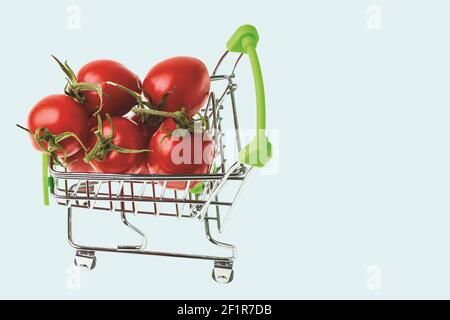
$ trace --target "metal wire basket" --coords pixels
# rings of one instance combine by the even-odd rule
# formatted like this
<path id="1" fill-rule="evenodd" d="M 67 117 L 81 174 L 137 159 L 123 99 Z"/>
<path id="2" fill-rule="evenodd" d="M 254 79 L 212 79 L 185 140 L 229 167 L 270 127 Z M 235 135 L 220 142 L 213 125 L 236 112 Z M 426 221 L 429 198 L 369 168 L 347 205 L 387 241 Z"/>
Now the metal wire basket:
<path id="1" fill-rule="evenodd" d="M 257 64 L 258 69 L 253 68 L 254 73 L 260 71 L 255 49 L 258 38 L 256 31 L 251 25 L 239 28 L 227 44 L 228 49 L 219 61 L 211 77 L 213 85 L 207 104 L 202 110 L 203 115 L 207 121 L 210 133 L 216 147 L 214 162 L 209 174 L 191 175 L 144 175 L 122 174 L 82 173 L 68 172 L 50 159 L 44 157 L 44 173 L 48 178 L 44 177 L 44 192 L 49 192 L 59 205 L 67 207 L 68 217 L 68 242 L 76 250 L 75 265 L 92 270 L 96 264 L 95 252 L 111 252 L 209 260 L 214 261 L 213 277 L 217 282 L 228 283 L 233 279 L 233 264 L 236 253 L 236 246 L 218 241 L 212 236 L 211 229 L 216 228 L 219 233 L 223 232 L 237 199 L 248 176 L 254 166 L 261 166 L 260 159 L 254 163 L 245 160 L 230 162 L 226 157 L 224 141 L 231 142 L 232 147 L 242 154 L 244 152 L 241 143 L 235 94 L 237 87 L 235 83 L 235 70 L 244 53 L 248 53 L 253 67 Z M 217 256 L 185 253 L 163 252 L 147 250 L 147 236 L 128 220 L 128 215 L 142 215 L 172 217 L 182 219 L 195 219 L 203 223 L 207 238 L 212 244 L 231 251 L 228 256 Z M 72 221 L 74 208 L 114 212 L 120 213 L 123 224 L 138 234 L 141 240 L 140 244 L 131 246 L 106 247 L 82 245 L 74 242 Z M 219 74 L 220 66 L 230 51 L 240 52 L 230 74 Z M 182 182 L 186 185 L 184 190 L 169 189 L 168 184 L 175 181 Z M 249 38 L 257 40 L 250 47 L 237 49 L 234 45 L 245 42 Z M 228 192 L 229 198 L 224 198 L 221 192 L 226 185 L 233 185 L 232 192 Z M 225 130 L 225 115 L 231 119 L 231 130 Z M 261 82 L 255 81 L 257 94 L 262 87 L 262 77 Z M 190 187 L 194 181 L 199 187 L 195 193 Z M 264 100 L 262 106 L 258 101 L 258 112 L 264 112 Z M 255 51 L 254 55 L 250 55 L 250 50 Z M 232 134 L 232 139 L 225 134 Z"/>

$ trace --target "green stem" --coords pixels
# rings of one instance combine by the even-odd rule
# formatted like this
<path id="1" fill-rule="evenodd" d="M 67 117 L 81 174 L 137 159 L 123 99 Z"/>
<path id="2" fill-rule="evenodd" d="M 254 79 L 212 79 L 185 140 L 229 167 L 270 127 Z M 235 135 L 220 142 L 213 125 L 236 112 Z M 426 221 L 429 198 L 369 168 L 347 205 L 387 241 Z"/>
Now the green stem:
<path id="1" fill-rule="evenodd" d="M 53 55 L 50 56 L 58 63 L 58 64 L 62 70 L 66 75 L 68 78 L 69 83 L 72 85 L 74 85 L 78 83 L 75 73 L 70 67 L 68 64 L 67 60 L 63 63 L 57 58 Z"/>
<path id="2" fill-rule="evenodd" d="M 98 127 L 94 134 L 97 136 L 97 142 L 88 154 L 84 157 L 84 161 L 87 163 L 94 159 L 100 162 L 105 159 L 109 152 L 114 151 L 121 153 L 135 153 L 148 152 L 151 150 L 145 149 L 137 150 L 131 149 L 127 149 L 117 146 L 113 144 L 114 130 L 113 122 L 109 114 L 106 114 L 106 120 L 110 123 L 111 129 L 110 133 L 107 138 L 103 134 L 103 123 L 100 115 L 97 116 L 98 120 Z"/>
<path id="3" fill-rule="evenodd" d="M 143 108 L 146 106 L 148 106 L 144 100 L 143 99 L 141 94 L 130 89 L 126 87 L 119 84 L 113 82 L 107 81 L 105 84 L 113 86 L 117 88 L 126 92 L 136 99 L 136 100 L 138 104 L 139 108 Z"/>
<path id="4" fill-rule="evenodd" d="M 157 110 L 151 109 L 145 109 L 134 107 L 131 111 L 139 115 L 143 115 L 145 114 L 147 115 L 160 116 L 168 118 L 172 118 L 177 119 L 186 116 L 186 114 L 182 111 L 170 112 Z"/>
<path id="5" fill-rule="evenodd" d="M 66 60 L 63 64 L 59 59 L 52 55 L 53 58 L 58 64 L 67 77 L 68 82 L 64 90 L 65 94 L 72 97 L 80 103 L 83 104 L 86 102 L 86 98 L 82 91 L 94 91 L 99 95 L 100 104 L 97 109 L 93 116 L 97 115 L 102 109 L 103 105 L 103 91 L 101 85 L 93 83 L 82 82 L 78 82 L 75 72 L 71 68 Z"/>
<path id="6" fill-rule="evenodd" d="M 120 153 L 138 153 L 149 152 L 152 150 L 146 149 L 128 149 L 117 146 L 111 143 L 110 150 L 116 151 Z"/>
<path id="7" fill-rule="evenodd" d="M 29 130 L 29 129 L 18 124 L 16 124 L 17 127 L 27 132 L 32 135 L 34 134 Z"/>
<path id="8" fill-rule="evenodd" d="M 83 98 L 80 98 L 85 102 L 86 99 L 84 95 L 83 96 L 83 91 L 95 91 L 97 94 L 99 98 L 100 105 L 99 105 L 97 110 L 91 116 L 95 116 L 100 113 L 103 107 L 103 90 L 101 86 L 102 85 L 97 84 L 84 82 L 79 82 L 81 83 L 72 84 L 70 88 L 71 91 L 74 92 L 77 97 L 79 96 Z"/>
<path id="9" fill-rule="evenodd" d="M 116 83 L 110 81 L 106 81 L 105 84 L 110 85 L 111 85 L 120 89 L 128 93 L 133 96 L 137 101 L 142 100 L 142 98 L 140 94 L 139 93 L 132 90 L 126 87 Z"/>
<path id="10" fill-rule="evenodd" d="M 55 142 L 58 143 L 62 141 L 67 138 L 71 137 L 77 140 L 78 143 L 80 144 L 84 151 L 86 151 L 88 150 L 81 140 L 75 133 L 71 132 L 65 132 L 60 134 L 59 134 L 54 137 Z"/>

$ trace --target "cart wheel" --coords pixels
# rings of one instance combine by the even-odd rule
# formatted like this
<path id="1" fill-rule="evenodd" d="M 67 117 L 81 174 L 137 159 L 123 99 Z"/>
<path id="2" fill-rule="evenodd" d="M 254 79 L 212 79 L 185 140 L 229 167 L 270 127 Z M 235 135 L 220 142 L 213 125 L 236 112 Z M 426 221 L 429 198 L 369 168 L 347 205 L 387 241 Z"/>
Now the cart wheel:
<path id="1" fill-rule="evenodd" d="M 234 271 L 232 268 L 232 263 L 217 262 L 216 261 L 212 272 L 212 276 L 215 281 L 219 283 L 224 283 L 222 284 L 230 283 L 233 279 L 234 275 Z"/>
<path id="2" fill-rule="evenodd" d="M 96 259 L 95 252 L 91 251 L 77 251 L 76 254 L 74 261 L 74 264 L 80 268 L 89 271 L 89 270 L 93 270 L 96 266 Z"/>

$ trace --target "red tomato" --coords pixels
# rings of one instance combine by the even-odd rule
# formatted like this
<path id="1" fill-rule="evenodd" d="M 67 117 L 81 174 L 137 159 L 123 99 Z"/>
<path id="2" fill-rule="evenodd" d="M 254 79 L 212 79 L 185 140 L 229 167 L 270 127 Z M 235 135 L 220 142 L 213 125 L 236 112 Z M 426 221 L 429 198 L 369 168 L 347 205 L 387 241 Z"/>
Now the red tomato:
<path id="1" fill-rule="evenodd" d="M 148 142 L 150 138 L 151 138 L 158 128 L 160 124 L 159 121 L 156 121 L 156 117 L 152 117 L 147 120 L 143 117 L 137 114 L 133 114 L 133 115 L 129 117 L 129 119 L 136 123 L 137 123 L 143 134 L 147 142 Z"/>
<path id="2" fill-rule="evenodd" d="M 89 120 L 89 129 L 92 133 L 93 132 L 97 129 L 98 121 L 97 117 L 90 117 Z"/>
<path id="3" fill-rule="evenodd" d="M 85 153 L 82 149 L 78 151 L 78 152 L 71 156 L 66 159 L 66 165 L 67 169 L 71 172 L 92 172 L 94 171 L 92 167 L 89 163 L 84 162 L 83 158 L 85 157 Z"/>
<path id="4" fill-rule="evenodd" d="M 141 162 L 140 165 L 132 169 L 132 173 L 142 175 L 147 175 L 149 174 L 149 170 L 147 164 L 147 163 L 144 158 L 144 161 Z"/>
<path id="5" fill-rule="evenodd" d="M 187 135 L 181 136 L 178 135 L 177 127 L 175 121 L 171 118 L 167 118 L 161 125 L 150 141 L 149 148 L 152 152 L 148 153 L 148 166 L 150 174 L 204 174 L 208 173 L 214 158 L 214 144 L 208 132 L 200 133 L 191 133 L 184 131 Z M 179 181 L 167 182 L 167 188 L 182 189 L 186 189 L 186 182 Z M 190 183 L 190 188 L 194 187 L 198 182 L 194 181 Z M 172 132 L 171 136 L 167 135 Z"/>
<path id="6" fill-rule="evenodd" d="M 122 64 L 112 60 L 96 60 L 84 65 L 79 71 L 77 75 L 77 82 L 84 82 L 93 83 L 101 85 L 103 92 L 103 105 L 101 113 L 103 117 L 107 113 L 111 116 L 122 116 L 129 112 L 136 103 L 136 99 L 126 92 L 118 88 L 104 83 L 107 81 L 113 82 L 128 88 L 136 92 L 142 93 L 141 82 L 136 74 L 133 73 Z M 98 94 L 94 91 L 83 91 L 83 95 L 87 98 L 84 104 L 90 115 L 95 112 L 100 104 Z"/>
<path id="7" fill-rule="evenodd" d="M 154 66 L 148 73 L 144 80 L 143 85 L 144 94 L 151 99 L 153 105 L 159 105 L 164 95 L 169 94 L 161 110 L 172 112 L 178 111 L 183 107 L 186 111 L 188 115 L 193 116 L 200 110 L 208 97 L 210 89 L 210 77 L 207 68 L 202 61 L 191 57 L 175 57 L 163 61 Z"/>
<path id="8" fill-rule="evenodd" d="M 62 94 L 57 94 L 48 96 L 41 100 L 33 107 L 28 116 L 28 128 L 33 134 L 39 128 L 47 128 L 54 136 L 65 132 L 73 132 L 85 145 L 89 132 L 89 119 L 83 106 L 70 97 Z M 69 137 L 59 142 L 65 151 L 67 156 L 71 156 L 83 148 L 78 141 L 73 137 Z M 37 150 L 41 150 L 33 137 L 33 145 Z M 65 154 L 60 150 L 56 150 L 57 155 L 61 157 Z M 48 146 L 46 142 L 43 142 L 44 146 Z"/>
<path id="9" fill-rule="evenodd" d="M 102 131 L 105 138 L 108 138 L 112 131 L 113 130 L 112 144 L 121 148 L 133 150 L 141 150 L 146 149 L 146 142 L 138 125 L 132 121 L 128 119 L 120 117 L 111 117 L 113 129 L 110 122 L 106 120 L 103 121 L 103 129 Z M 124 153 L 114 150 L 109 150 L 105 156 L 104 160 L 100 161 L 93 159 L 90 162 L 96 172 L 111 173 L 138 173 L 140 170 L 147 157 L 146 152 L 134 153 Z"/>

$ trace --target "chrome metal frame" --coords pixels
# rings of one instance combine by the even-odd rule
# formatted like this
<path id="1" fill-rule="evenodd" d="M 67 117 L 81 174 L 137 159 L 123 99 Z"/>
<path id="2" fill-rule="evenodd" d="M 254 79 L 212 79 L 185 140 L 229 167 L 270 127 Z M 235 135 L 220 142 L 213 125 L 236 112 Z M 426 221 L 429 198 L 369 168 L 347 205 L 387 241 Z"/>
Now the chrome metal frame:
<path id="1" fill-rule="evenodd" d="M 193 175 L 148 175 L 85 173 L 71 173 L 60 167 L 53 161 L 49 162 L 50 191 L 57 203 L 68 208 L 68 242 L 76 251 L 75 264 L 92 270 L 96 263 L 95 252 L 111 252 L 209 260 L 214 261 L 213 277 L 216 281 L 227 283 L 233 279 L 233 264 L 236 254 L 236 249 L 233 245 L 217 241 L 211 234 L 211 222 L 215 222 L 218 232 L 222 233 L 244 184 L 252 168 L 235 162 L 229 166 L 225 157 L 221 110 L 223 110 L 228 99 L 233 117 L 236 151 L 241 150 L 241 144 L 235 95 L 237 86 L 234 82 L 236 68 L 242 56 L 238 57 L 230 75 L 216 75 L 228 52 L 226 52 L 219 61 L 211 77 L 211 81 L 225 85 L 217 96 L 212 89 L 206 108 L 202 109 L 203 115 L 207 120 L 210 133 L 216 146 L 214 165 L 209 174 Z M 226 256 L 150 251 L 146 250 L 148 240 L 147 236 L 127 219 L 127 214 L 140 215 L 166 216 L 180 218 L 196 219 L 204 223 L 206 238 L 214 245 L 230 251 L 230 255 Z M 73 208 L 100 210 L 120 213 L 122 223 L 138 235 L 141 240 L 140 244 L 112 247 L 87 246 L 76 243 L 73 237 Z M 221 190 L 228 183 L 238 184 L 235 192 L 230 200 L 221 200 Z M 191 193 L 189 187 L 194 180 L 203 183 L 203 192 L 197 196 Z M 172 181 L 184 181 L 187 187 L 182 191 L 168 189 L 166 184 Z M 221 208 L 227 208 L 225 215 L 221 215 Z M 214 214 L 209 213 L 211 207 L 215 207 Z"/>

